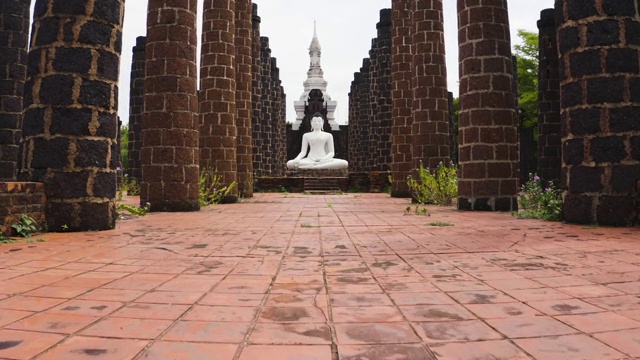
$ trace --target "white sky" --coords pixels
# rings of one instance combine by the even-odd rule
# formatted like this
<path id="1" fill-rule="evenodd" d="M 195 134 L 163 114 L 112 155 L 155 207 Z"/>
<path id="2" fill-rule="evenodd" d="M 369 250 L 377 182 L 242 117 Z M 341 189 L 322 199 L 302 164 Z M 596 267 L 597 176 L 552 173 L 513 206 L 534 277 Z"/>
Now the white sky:
<path id="1" fill-rule="evenodd" d="M 287 121 L 291 122 L 296 119 L 293 104 L 303 92 L 303 85 L 309 65 L 308 49 L 313 33 L 313 21 L 317 22 L 318 37 L 322 48 L 322 66 L 328 85 L 327 91 L 338 104 L 336 120 L 343 125 L 348 121 L 348 95 L 353 74 L 359 70 L 371 47 L 371 40 L 377 36 L 376 24 L 379 20 L 379 9 L 391 7 L 391 0 L 255 0 L 261 20 L 261 35 L 269 37 L 273 56 L 277 58 L 280 75 L 287 98 Z M 120 80 L 119 113 L 123 123 L 128 123 L 129 81 L 131 65 L 131 51 L 137 36 L 143 36 L 146 31 L 146 16 L 147 0 L 127 0 L 126 6 Z M 516 30 L 521 29 L 537 32 L 536 24 L 542 9 L 553 7 L 554 0 L 509 0 L 509 5 L 512 41 L 517 41 Z M 457 34 L 456 0 L 444 0 L 446 53 L 447 52 L 448 89 L 458 96 Z M 201 7 L 204 0 L 198 0 Z"/>

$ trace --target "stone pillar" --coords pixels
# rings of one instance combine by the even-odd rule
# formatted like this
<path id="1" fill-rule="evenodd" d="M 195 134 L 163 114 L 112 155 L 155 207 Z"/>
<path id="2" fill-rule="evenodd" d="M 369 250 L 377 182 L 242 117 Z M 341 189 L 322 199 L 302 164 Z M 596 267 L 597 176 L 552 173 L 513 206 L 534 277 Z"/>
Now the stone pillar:
<path id="1" fill-rule="evenodd" d="M 378 100 L 380 96 L 379 89 L 379 77 L 380 71 L 378 61 L 379 48 L 378 37 L 372 39 L 372 46 L 369 52 L 370 67 L 369 68 L 369 87 L 367 95 L 369 106 L 367 124 L 368 122 L 368 137 L 363 141 L 367 144 L 368 150 L 364 155 L 365 157 L 365 168 L 369 171 L 375 170 L 377 163 L 378 143 L 376 140 L 376 131 L 379 127 L 377 115 L 379 112 Z"/>
<path id="2" fill-rule="evenodd" d="M 360 132 L 360 144 L 357 156 L 357 160 L 360 164 L 362 171 L 370 171 L 369 163 L 368 159 L 372 156 L 371 151 L 370 135 L 372 126 L 371 121 L 372 117 L 371 102 L 371 83 L 372 75 L 370 71 L 371 69 L 371 62 L 369 58 L 364 58 L 360 72 L 362 77 L 359 89 L 360 104 L 359 108 L 360 112 L 359 116 L 360 122 L 359 128 Z"/>
<path id="3" fill-rule="evenodd" d="M 27 58 L 29 27 L 29 16 L 30 0 L 3 0 L 0 4 L 0 181 L 15 181 L 16 179 L 19 157 L 19 148 L 22 135 L 21 131 L 23 112 L 23 99 L 24 85 L 27 69 Z"/>
<path id="4" fill-rule="evenodd" d="M 252 137 L 252 81 L 253 77 L 252 70 L 252 39 L 253 35 L 252 18 L 252 0 L 235 0 L 235 23 L 236 35 L 235 39 L 236 55 L 236 103 L 237 145 L 238 187 L 239 195 L 246 197 L 253 197 L 253 160 Z"/>
<path id="5" fill-rule="evenodd" d="M 361 73 L 357 72 L 354 75 L 354 79 L 351 84 L 349 96 L 349 140 L 348 159 L 350 171 L 355 172 L 363 171 L 358 161 L 357 162 L 361 139 L 360 134 L 360 91 L 359 89 L 361 81 Z"/>
<path id="6" fill-rule="evenodd" d="M 545 181 L 551 181 L 556 185 L 560 184 L 561 174 L 561 134 L 559 69 L 557 45 L 557 32 L 554 9 L 546 9 L 541 12 L 541 18 L 538 22 L 539 34 L 539 79 L 538 88 L 539 112 L 538 127 L 539 131 L 538 142 L 538 161 L 537 174 Z"/>
<path id="7" fill-rule="evenodd" d="M 462 210 L 501 211 L 517 210 L 517 200 L 518 146 L 516 101 L 513 76 L 507 4 L 506 0 L 500 0 L 481 3 L 476 0 L 458 0 L 460 83 L 460 105 L 459 122 L 460 144 L 460 167 L 458 208 Z"/>
<path id="8" fill-rule="evenodd" d="M 46 220 L 51 231 L 80 231 L 112 229 L 115 225 L 116 215 L 115 205 L 118 119 L 117 114 L 117 91 L 122 38 L 122 25 L 124 10 L 124 0 L 104 0 L 104 6 L 87 6 L 92 3 L 45 0 L 36 0 L 34 22 L 25 88 L 22 157 L 20 175 L 21 180 L 44 182 L 47 197 Z"/>
<path id="9" fill-rule="evenodd" d="M 142 146 L 142 121 L 144 110 L 144 92 L 145 62 L 146 56 L 145 51 L 146 37 L 137 37 L 136 44 L 132 49 L 133 53 L 131 70 L 130 83 L 129 129 L 129 135 L 128 152 L 129 156 L 128 171 L 128 176 L 140 182 L 142 175 L 140 157 L 140 153 Z"/>
<path id="10" fill-rule="evenodd" d="M 459 162 L 458 153 L 458 146 L 457 125 L 454 120 L 454 97 L 452 92 L 449 92 L 448 95 L 449 120 L 449 145 L 451 161 L 456 164 L 460 163 Z"/>
<path id="11" fill-rule="evenodd" d="M 392 0 L 392 61 L 391 74 L 392 78 L 393 124 L 391 140 L 392 144 L 392 155 L 393 161 L 391 166 L 393 182 L 391 196 L 396 197 L 410 197 L 407 181 L 407 177 L 411 175 L 412 163 L 412 125 L 413 121 L 412 110 L 413 95 L 412 86 L 412 31 L 413 27 L 412 23 L 411 0 Z"/>
<path id="12" fill-rule="evenodd" d="M 165 0 L 150 0 L 147 17 L 146 65 L 144 87 L 144 105 L 141 158 L 142 166 L 141 204 L 151 203 L 151 211 L 196 211 L 200 208 L 199 201 L 198 103 L 196 53 L 197 39 L 196 26 L 197 0 L 175 0 L 169 5 Z"/>
<path id="13" fill-rule="evenodd" d="M 392 108 L 391 85 L 391 40 L 392 14 L 391 9 L 382 9 L 380 12 L 380 21 L 377 25 L 377 35 L 378 45 L 377 60 L 379 69 L 377 79 L 378 97 L 377 99 L 378 109 L 377 113 L 374 113 L 376 127 L 372 129 L 375 133 L 374 140 L 377 144 L 377 153 L 374 155 L 376 159 L 376 167 L 371 170 L 382 171 L 390 171 L 392 162 L 391 153 Z"/>
<path id="14" fill-rule="evenodd" d="M 253 3 L 252 30 L 252 101 L 253 105 L 252 110 L 252 141 L 253 167 L 254 175 L 258 177 L 265 175 L 263 164 L 262 143 L 263 145 L 262 132 L 262 66 L 260 32 L 260 27 L 261 19 L 258 15 L 258 5 Z"/>
<path id="15" fill-rule="evenodd" d="M 556 13 L 558 17 L 558 45 L 560 60 L 561 109 L 563 158 L 562 171 L 567 190 L 564 199 L 564 220 L 573 223 L 625 226 L 637 223 L 640 207 L 639 189 L 640 185 L 640 18 L 637 1 L 615 1 L 587 0 L 579 2 L 556 0 Z"/>
<path id="16" fill-rule="evenodd" d="M 412 85 L 413 91 L 413 135 L 412 139 L 413 147 L 412 161 L 414 169 L 418 169 L 421 163 L 427 168 L 435 169 L 441 161 L 446 164 L 450 162 L 449 143 L 448 102 L 444 33 L 443 8 L 442 0 L 414 0 L 412 43 L 413 61 Z"/>
<path id="17" fill-rule="evenodd" d="M 201 124 L 200 131 L 200 167 L 214 169 L 222 177 L 223 185 L 237 184 L 223 201 L 225 203 L 236 203 L 238 198 L 237 137 L 236 108 L 235 19 L 235 0 L 205 0 L 204 5 L 200 73 L 200 87 L 202 94 L 200 101 Z"/>
<path id="18" fill-rule="evenodd" d="M 271 101 L 272 96 L 271 77 L 271 50 L 269 47 L 269 37 L 260 37 L 261 47 L 261 63 L 262 69 L 261 84 L 262 92 L 261 101 L 262 107 L 261 111 L 262 117 L 260 121 L 262 125 L 261 128 L 262 148 L 260 152 L 262 156 L 262 167 L 264 171 L 264 175 L 271 176 L 273 159 L 271 156 L 272 150 L 272 121 L 273 111 Z"/>

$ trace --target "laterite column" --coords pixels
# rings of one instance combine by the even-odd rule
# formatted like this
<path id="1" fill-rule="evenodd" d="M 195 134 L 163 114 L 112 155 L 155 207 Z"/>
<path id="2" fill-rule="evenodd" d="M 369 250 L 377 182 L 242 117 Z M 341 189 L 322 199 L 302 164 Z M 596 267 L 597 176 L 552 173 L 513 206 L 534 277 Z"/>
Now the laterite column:
<path id="1" fill-rule="evenodd" d="M 392 164 L 391 168 L 393 181 L 392 186 L 392 197 L 411 197 L 407 183 L 407 178 L 411 173 L 412 165 L 412 125 L 413 121 L 412 108 L 413 97 L 412 84 L 412 17 L 411 6 L 412 0 L 392 0 L 392 53 L 391 57 L 392 65 L 391 69 L 393 109 L 392 148 Z"/>
<path id="2" fill-rule="evenodd" d="M 539 131 L 538 142 L 538 162 L 537 173 L 543 181 L 550 181 L 557 185 L 560 185 L 561 173 L 561 134 L 559 67 L 557 45 L 557 32 L 554 9 L 546 9 L 541 12 L 541 18 L 538 22 L 539 36 L 539 79 L 538 88 L 539 112 L 538 127 Z"/>
<path id="3" fill-rule="evenodd" d="M 375 167 L 371 170 L 380 171 L 389 171 L 392 162 L 391 155 L 392 106 L 391 87 L 391 40 L 392 14 L 391 9 L 382 9 L 380 12 L 380 21 L 377 25 L 377 40 L 378 44 L 377 59 L 378 64 L 377 89 L 379 96 L 376 100 L 378 103 L 378 111 L 374 114 L 376 126 L 372 131 L 375 133 L 374 140 L 377 144 L 377 153 L 373 154 L 375 158 Z"/>
<path id="4" fill-rule="evenodd" d="M 140 153 L 142 146 L 142 121 L 144 110 L 144 93 L 145 63 L 146 57 L 145 53 L 146 37 L 137 37 L 136 44 L 133 48 L 130 82 L 129 131 L 128 156 L 128 176 L 140 183 L 142 173 L 140 159 Z"/>
<path id="5" fill-rule="evenodd" d="M 150 203 L 152 211 L 196 211 L 200 208 L 199 199 L 198 107 L 196 54 L 197 38 L 196 28 L 197 0 L 149 0 L 147 21 L 146 70 L 144 85 L 144 106 L 141 155 L 142 169 L 141 204 Z"/>
<path id="6" fill-rule="evenodd" d="M 15 181 L 16 179 L 19 157 L 19 146 L 22 135 L 21 131 L 23 111 L 23 94 L 26 71 L 29 29 L 29 16 L 30 0 L 3 0 L 0 4 L 0 181 Z"/>
<path id="7" fill-rule="evenodd" d="M 261 19 L 258 14 L 258 5 L 253 3 L 252 26 L 252 117 L 252 142 L 253 164 L 253 169 L 255 176 L 259 177 L 265 174 L 263 164 L 262 143 L 263 145 L 262 132 L 262 66 L 260 32 L 260 27 Z"/>
<path id="8" fill-rule="evenodd" d="M 236 184 L 228 195 L 222 201 L 226 203 L 235 203 L 238 199 L 236 99 L 236 86 L 235 7 L 235 0 L 204 0 L 204 7 L 200 71 L 200 85 L 201 95 L 200 104 L 201 120 L 200 135 L 201 167 L 212 169 L 222 176 L 223 185 L 228 186 Z"/>
<path id="9" fill-rule="evenodd" d="M 253 197 L 253 160 L 252 137 L 252 65 L 252 39 L 253 35 L 252 20 L 252 0 L 235 0 L 235 13 L 236 35 L 235 39 L 236 55 L 236 99 L 237 149 L 238 187 L 239 195 L 245 197 Z"/>
<path id="10" fill-rule="evenodd" d="M 73 231 L 106 230 L 114 227 L 117 214 L 115 209 L 118 123 L 117 110 L 117 91 L 122 38 L 122 24 L 124 13 L 124 0 L 104 0 L 99 7 L 92 2 L 37 0 L 35 6 L 34 23 L 28 62 L 27 80 L 25 85 L 22 160 L 19 178 L 44 183 L 47 200 L 45 213 L 49 229 L 53 231 Z"/>
<path id="11" fill-rule="evenodd" d="M 460 95 L 459 130 L 460 138 L 460 168 L 458 208 L 462 210 L 501 211 L 511 211 L 517 209 L 518 138 L 515 87 L 513 76 L 507 2 L 506 0 L 485 1 L 469 0 L 458 0 L 459 41 Z"/>
<path id="12" fill-rule="evenodd" d="M 562 169 L 566 191 L 564 199 L 564 219 L 570 223 L 630 226 L 639 222 L 640 202 L 640 17 L 638 13 L 638 1 L 613 1 L 593 0 L 577 1 L 556 0 L 556 11 L 558 18 L 558 46 L 560 58 L 561 100 L 561 115 L 563 126 L 563 160 Z"/>
<path id="13" fill-rule="evenodd" d="M 448 164 L 450 160 L 449 145 L 448 103 L 444 33 L 443 7 L 442 0 L 414 0 L 413 5 L 413 69 L 412 87 L 413 91 L 413 134 L 412 138 L 413 148 L 412 160 L 414 169 L 418 169 L 422 163 L 425 168 L 436 169 L 440 162 Z"/>

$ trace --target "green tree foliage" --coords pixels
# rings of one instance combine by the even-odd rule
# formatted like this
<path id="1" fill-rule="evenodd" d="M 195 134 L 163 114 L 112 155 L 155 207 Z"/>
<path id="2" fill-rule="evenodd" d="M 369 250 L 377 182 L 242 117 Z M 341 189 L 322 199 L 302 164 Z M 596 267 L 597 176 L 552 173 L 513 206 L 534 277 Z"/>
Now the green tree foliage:
<path id="1" fill-rule="evenodd" d="M 120 147 L 122 162 L 123 173 L 127 173 L 129 168 L 128 163 L 128 155 L 129 133 L 129 128 L 128 124 L 122 124 L 120 131 Z"/>
<path id="2" fill-rule="evenodd" d="M 517 74 L 518 78 L 517 85 L 519 96 L 519 119 L 522 125 L 528 128 L 537 127 L 538 119 L 538 96 L 539 38 L 538 34 L 521 29 L 518 29 L 518 36 L 523 43 L 515 45 L 515 54 L 517 57 Z"/>

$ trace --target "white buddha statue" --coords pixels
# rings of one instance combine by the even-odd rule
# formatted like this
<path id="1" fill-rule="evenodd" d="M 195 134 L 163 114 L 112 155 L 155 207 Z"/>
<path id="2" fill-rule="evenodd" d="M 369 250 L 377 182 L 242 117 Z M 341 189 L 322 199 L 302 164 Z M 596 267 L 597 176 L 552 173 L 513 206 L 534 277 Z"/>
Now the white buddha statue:
<path id="1" fill-rule="evenodd" d="M 333 136 L 329 133 L 323 132 L 322 129 L 324 122 L 322 116 L 314 116 L 311 120 L 312 131 L 304 134 L 302 138 L 302 145 L 300 154 L 295 158 L 287 162 L 287 168 L 292 169 L 346 169 L 348 166 L 348 162 L 344 160 L 334 158 L 335 153 L 333 140 Z"/>

